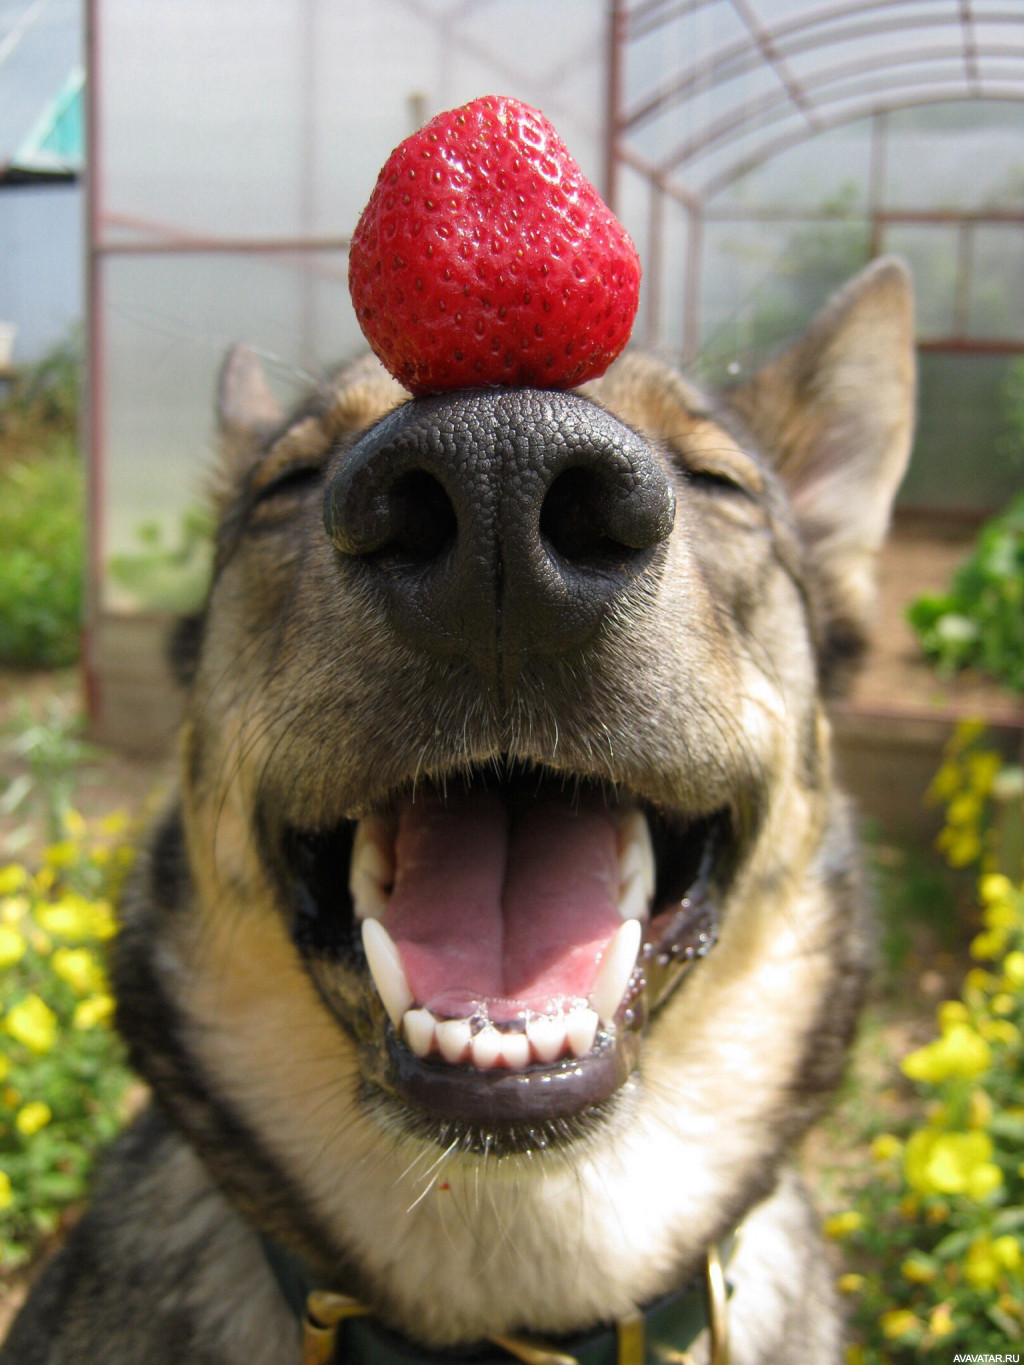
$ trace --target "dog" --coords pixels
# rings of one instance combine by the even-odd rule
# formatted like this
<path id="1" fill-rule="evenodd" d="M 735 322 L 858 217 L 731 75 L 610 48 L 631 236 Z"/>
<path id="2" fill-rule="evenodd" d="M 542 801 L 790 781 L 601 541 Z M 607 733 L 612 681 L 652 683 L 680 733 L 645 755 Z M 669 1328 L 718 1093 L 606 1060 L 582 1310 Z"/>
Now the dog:
<path id="1" fill-rule="evenodd" d="M 911 296 L 904 267 L 882 259 L 845 286 L 799 340 L 731 391 L 712 398 L 651 357 L 628 352 L 601 378 L 572 393 L 492 388 L 412 399 L 371 359 L 356 360 L 284 420 L 251 353 L 234 351 L 222 373 L 215 569 L 207 605 L 181 656 L 189 694 L 179 749 L 180 789 L 153 832 L 125 901 L 113 969 L 120 1027 L 154 1102 L 113 1147 L 89 1209 L 35 1287 L 0 1356 L 3 1365 L 104 1361 L 108 1365 L 282 1365 L 310 1361 L 578 1361 L 823 1365 L 840 1360 L 842 1331 L 827 1255 L 789 1154 L 839 1080 L 864 986 L 871 943 L 850 808 L 833 783 L 828 707 L 862 653 L 871 614 L 873 567 L 910 449 L 915 385 Z"/>

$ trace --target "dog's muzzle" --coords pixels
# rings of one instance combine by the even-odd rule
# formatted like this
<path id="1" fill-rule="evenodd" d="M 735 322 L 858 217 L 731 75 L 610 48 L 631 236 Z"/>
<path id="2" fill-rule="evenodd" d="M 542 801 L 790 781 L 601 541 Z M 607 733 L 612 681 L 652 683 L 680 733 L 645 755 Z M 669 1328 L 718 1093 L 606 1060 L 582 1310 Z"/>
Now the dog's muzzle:
<path id="1" fill-rule="evenodd" d="M 325 492 L 325 526 L 332 543 L 384 594 L 393 627 L 401 638 L 432 655 L 467 657 L 487 678 L 512 677 L 530 655 L 570 652 L 591 638 L 609 609 L 651 565 L 657 550 L 672 531 L 675 509 L 672 485 L 656 454 L 642 437 L 595 404 L 571 393 L 515 389 L 445 394 L 408 403 L 377 424 L 345 455 Z"/>

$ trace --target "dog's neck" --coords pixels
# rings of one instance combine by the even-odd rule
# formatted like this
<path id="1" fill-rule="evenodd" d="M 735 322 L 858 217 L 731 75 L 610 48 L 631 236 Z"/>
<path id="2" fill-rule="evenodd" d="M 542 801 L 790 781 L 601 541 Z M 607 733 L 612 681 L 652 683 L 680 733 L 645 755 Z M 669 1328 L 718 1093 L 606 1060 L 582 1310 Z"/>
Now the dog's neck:
<path id="1" fill-rule="evenodd" d="M 729 1236 L 721 1248 L 709 1247 L 702 1271 L 678 1288 L 636 1312 L 588 1332 L 546 1343 L 520 1337 L 496 1336 L 484 1342 L 466 1358 L 474 1365 L 508 1365 L 509 1358 L 522 1360 L 529 1365 L 642 1365 L 652 1352 L 659 1358 L 680 1358 L 706 1328 L 710 1334 L 710 1365 L 726 1361 L 728 1289 L 724 1273 L 739 1234 Z M 341 1358 L 349 1365 L 442 1365 L 451 1360 L 451 1352 L 433 1352 L 398 1336 L 379 1324 L 365 1305 L 347 1295 L 321 1290 L 303 1261 L 267 1235 L 260 1234 L 264 1254 L 285 1299 L 300 1322 L 303 1335 L 302 1365 L 326 1365 Z"/>

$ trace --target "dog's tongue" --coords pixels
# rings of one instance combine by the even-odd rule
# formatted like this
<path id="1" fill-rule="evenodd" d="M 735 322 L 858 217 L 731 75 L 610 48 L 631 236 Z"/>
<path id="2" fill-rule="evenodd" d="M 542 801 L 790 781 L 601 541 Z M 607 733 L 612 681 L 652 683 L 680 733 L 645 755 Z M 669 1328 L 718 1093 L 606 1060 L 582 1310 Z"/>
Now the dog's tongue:
<path id="1" fill-rule="evenodd" d="M 440 795 L 428 791 L 405 803 L 399 812 L 394 889 L 382 920 L 397 946 L 414 999 L 440 1017 L 467 1017 L 479 1011 L 497 1023 L 508 1022 L 527 1011 L 549 1014 L 589 994 L 602 950 L 622 922 L 616 906 L 619 882 L 616 824 L 597 798 L 571 804 L 554 796 L 520 804 L 497 793 Z"/>

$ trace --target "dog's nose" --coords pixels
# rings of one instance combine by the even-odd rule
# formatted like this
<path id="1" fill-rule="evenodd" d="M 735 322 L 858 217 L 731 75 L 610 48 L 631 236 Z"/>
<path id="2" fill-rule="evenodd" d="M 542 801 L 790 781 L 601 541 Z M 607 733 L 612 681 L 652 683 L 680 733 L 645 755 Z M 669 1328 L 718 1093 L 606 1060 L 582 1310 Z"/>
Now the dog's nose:
<path id="1" fill-rule="evenodd" d="M 672 529 L 675 508 L 672 484 L 657 455 L 642 437 L 590 401 L 570 393 L 521 389 L 458 391 L 411 401 L 380 421 L 344 455 L 325 492 L 325 527 L 338 552 L 356 562 L 384 592 L 394 627 L 402 637 L 432 654 L 469 656 L 486 675 L 518 669 L 531 654 L 569 651 L 589 639 L 617 598 L 646 570 Z"/>

